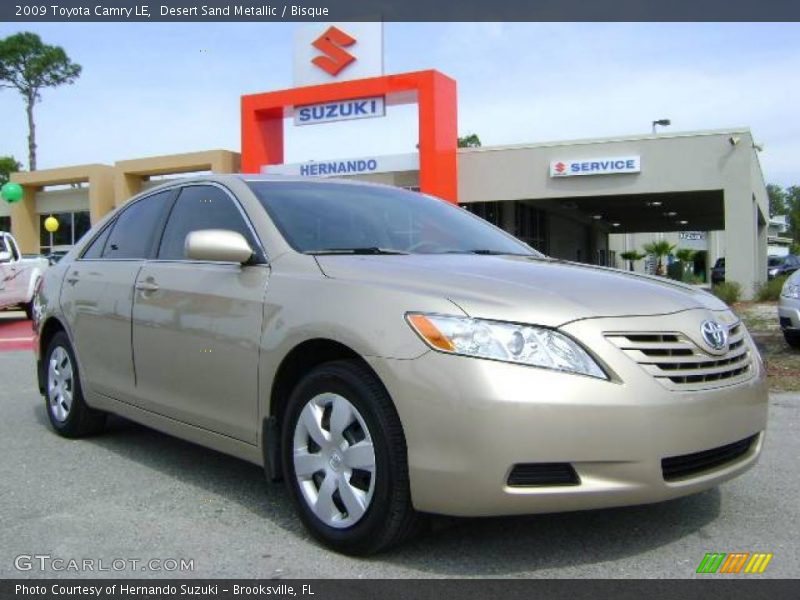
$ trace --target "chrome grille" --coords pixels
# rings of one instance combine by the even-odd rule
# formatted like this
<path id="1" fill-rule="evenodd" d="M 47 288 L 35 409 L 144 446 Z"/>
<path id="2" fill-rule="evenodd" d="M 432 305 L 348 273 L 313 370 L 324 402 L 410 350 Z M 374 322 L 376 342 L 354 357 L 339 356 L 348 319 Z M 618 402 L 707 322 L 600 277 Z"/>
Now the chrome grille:
<path id="1" fill-rule="evenodd" d="M 614 344 L 667 388 L 681 391 L 729 385 L 749 378 L 752 374 L 752 355 L 745 341 L 745 331 L 740 322 L 729 329 L 729 350 L 723 355 L 713 355 L 701 348 L 681 332 L 623 332 L 605 333 L 606 338 Z"/>

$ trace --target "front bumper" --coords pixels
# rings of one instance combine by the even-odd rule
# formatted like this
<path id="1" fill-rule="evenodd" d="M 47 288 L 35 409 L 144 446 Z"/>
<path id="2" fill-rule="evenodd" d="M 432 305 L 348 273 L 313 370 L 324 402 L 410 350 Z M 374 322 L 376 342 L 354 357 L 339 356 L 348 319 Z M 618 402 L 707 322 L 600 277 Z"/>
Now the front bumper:
<path id="1" fill-rule="evenodd" d="M 394 400 L 405 431 L 413 503 L 418 510 L 448 515 L 483 516 L 567 511 L 655 502 L 702 491 L 738 475 L 755 464 L 762 447 L 767 417 L 767 391 L 763 366 L 753 347 L 752 377 L 737 384 L 690 392 L 669 391 L 615 348 L 601 354 L 616 376 L 610 381 L 499 362 L 448 355 L 432 351 L 415 360 L 368 359 Z M 661 459 L 722 447 L 755 435 L 755 440 L 746 453 L 726 464 L 674 481 L 664 480 Z M 512 487 L 506 484 L 513 465 L 528 463 L 571 463 L 581 482 L 572 486 Z M 563 329 L 585 341 L 582 324 Z"/>

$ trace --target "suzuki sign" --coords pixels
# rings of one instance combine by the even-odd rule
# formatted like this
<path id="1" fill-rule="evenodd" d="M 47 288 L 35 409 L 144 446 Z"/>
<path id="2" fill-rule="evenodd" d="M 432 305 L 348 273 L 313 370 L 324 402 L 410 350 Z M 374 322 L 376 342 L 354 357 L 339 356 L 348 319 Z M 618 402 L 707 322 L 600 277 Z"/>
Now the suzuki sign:
<path id="1" fill-rule="evenodd" d="M 346 120 L 359 119 L 385 116 L 385 102 L 383 97 L 370 98 L 323 103 L 313 105 L 294 107 L 294 125 L 306 125 Z"/>
<path id="2" fill-rule="evenodd" d="M 640 156 L 622 157 L 569 160 L 558 160 L 550 162 L 550 177 L 557 177 L 580 176 L 589 175 L 630 174 L 641 172 Z"/>
<path id="3" fill-rule="evenodd" d="M 295 87 L 314 85 L 383 75 L 383 25 L 378 22 L 356 23 L 317 23 L 301 26 L 295 30 L 294 47 L 293 79 Z"/>

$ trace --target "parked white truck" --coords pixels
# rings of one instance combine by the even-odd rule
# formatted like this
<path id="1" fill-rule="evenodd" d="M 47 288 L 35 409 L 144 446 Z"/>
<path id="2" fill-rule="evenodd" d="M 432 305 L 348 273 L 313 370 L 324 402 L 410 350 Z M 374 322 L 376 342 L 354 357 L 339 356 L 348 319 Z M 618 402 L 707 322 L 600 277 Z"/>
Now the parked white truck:
<path id="1" fill-rule="evenodd" d="M 37 285 L 48 266 L 48 260 L 42 257 L 24 258 L 15 239 L 9 233 L 0 231 L 0 309 L 5 309 L 17 306 L 23 309 L 30 319 L 33 313 L 33 300 Z"/>

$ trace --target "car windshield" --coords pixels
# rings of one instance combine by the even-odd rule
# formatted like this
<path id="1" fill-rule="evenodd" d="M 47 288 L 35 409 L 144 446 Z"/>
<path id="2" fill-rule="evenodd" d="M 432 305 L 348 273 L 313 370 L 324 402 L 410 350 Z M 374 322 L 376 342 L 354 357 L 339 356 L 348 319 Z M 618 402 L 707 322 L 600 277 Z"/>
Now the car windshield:
<path id="1" fill-rule="evenodd" d="M 298 252 L 341 254 L 446 254 L 450 253 L 543 256 L 520 241 L 466 211 L 436 198 L 391 187 L 360 185 L 346 185 L 330 182 L 281 182 L 252 180 L 247 182 L 289 244 Z"/>
<path id="2" fill-rule="evenodd" d="M 769 257 L 768 260 L 768 265 L 772 267 L 781 265 L 784 261 L 784 257 Z"/>

